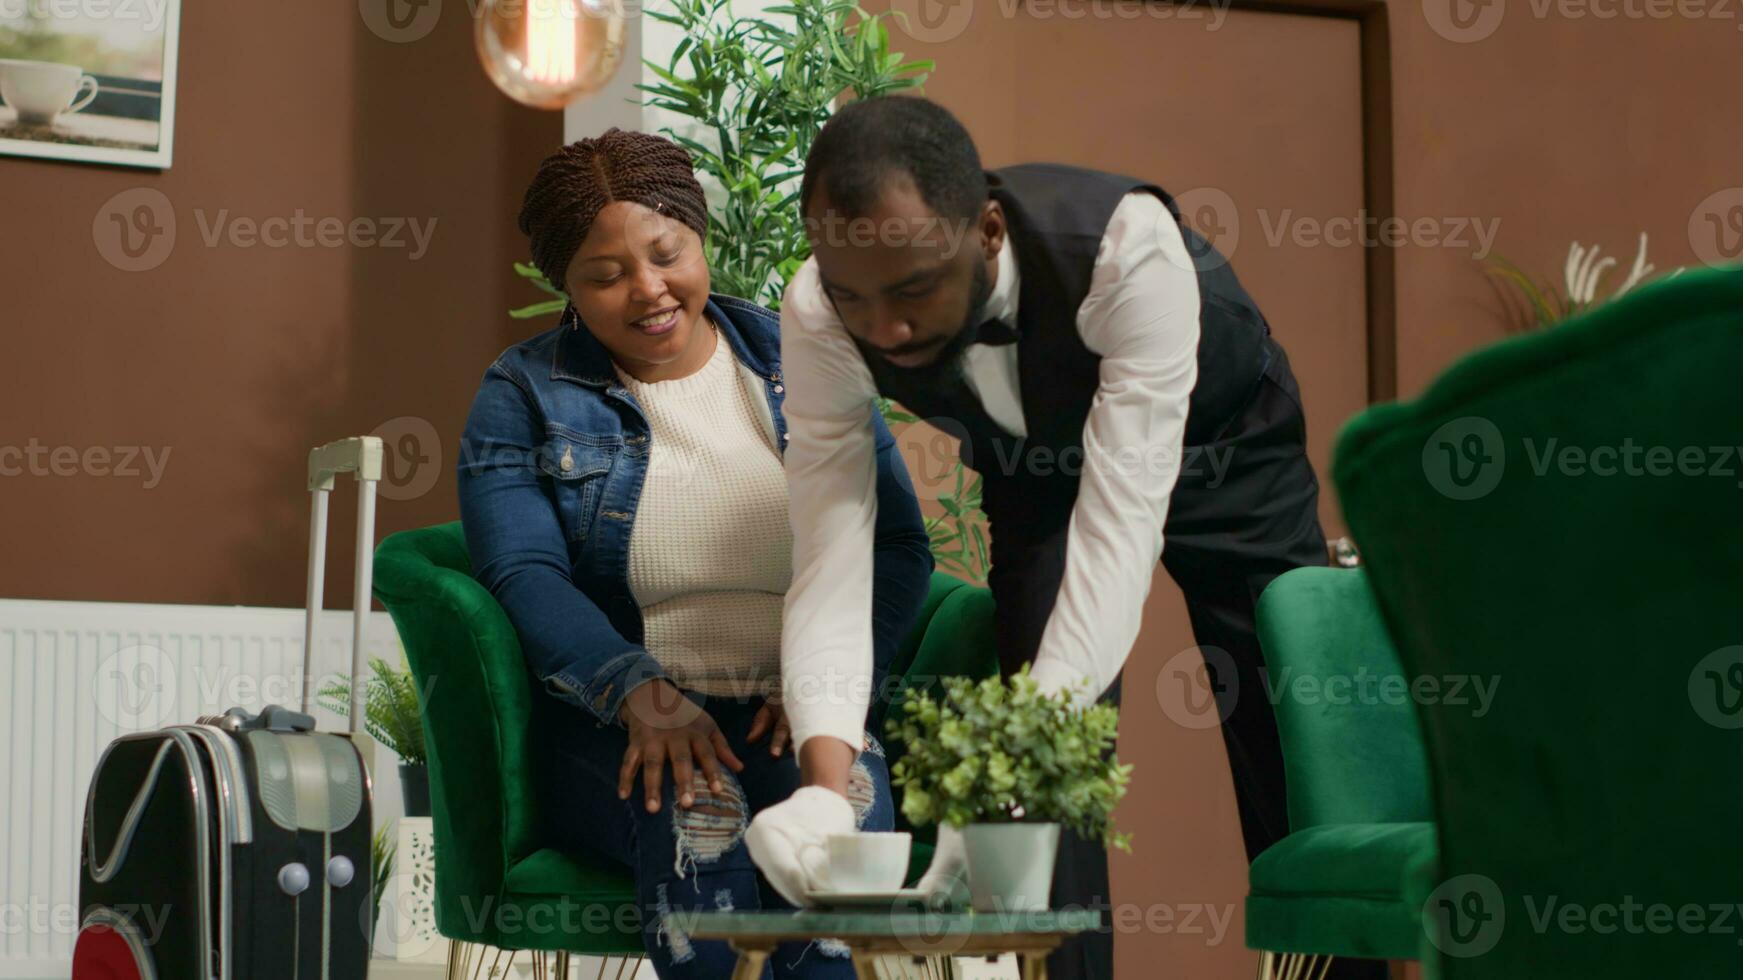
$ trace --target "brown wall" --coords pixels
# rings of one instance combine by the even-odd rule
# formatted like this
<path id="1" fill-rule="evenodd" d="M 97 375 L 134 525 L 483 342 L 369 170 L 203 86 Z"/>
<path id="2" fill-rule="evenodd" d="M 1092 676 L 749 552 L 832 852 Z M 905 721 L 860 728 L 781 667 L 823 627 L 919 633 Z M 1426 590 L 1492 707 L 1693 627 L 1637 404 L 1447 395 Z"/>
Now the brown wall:
<path id="1" fill-rule="evenodd" d="M 1506 4 L 1505 16 L 1488 36 L 1471 43 L 1449 42 L 1428 25 L 1420 3 L 1399 4 L 1393 22 L 1398 210 L 1404 216 L 1499 218 L 1498 253 L 1559 284 L 1570 240 L 1600 244 L 1626 268 L 1632 260 L 1640 231 L 1650 233 L 1650 257 L 1661 270 L 1699 263 L 1717 247 L 1743 259 L 1739 243 L 1717 244 L 1701 214 L 1714 194 L 1735 190 L 1721 200 L 1731 209 L 1743 204 L 1743 139 L 1743 117 L 1715 94 L 1735 90 L 1743 59 L 1743 12 L 1712 3 L 1720 19 L 1632 20 L 1533 16 L 1531 4 Z M 1498 293 L 1468 256 L 1452 249 L 1404 248 L 1399 257 L 1399 389 L 1404 397 L 1416 393 L 1455 357 L 1501 336 Z"/>
<path id="2" fill-rule="evenodd" d="M 453 443 L 481 374 L 496 353 L 529 328 L 502 315 L 529 296 L 509 267 L 525 250 L 514 224 L 520 194 L 540 158 L 561 143 L 561 115 L 521 109 L 491 89 L 472 54 L 470 20 L 456 3 L 425 38 L 396 45 L 368 31 L 355 4 L 184 4 L 175 160 L 167 172 L 0 157 L 0 446 L 147 447 L 165 463 L 160 484 L 145 490 L 146 476 L 0 476 L 0 597 L 301 605 L 308 502 L 301 473 L 308 448 L 406 415 L 425 420 L 441 438 L 423 451 L 441 453 L 435 484 L 415 499 L 382 501 L 381 533 L 453 517 Z M 404 248 L 207 245 L 205 232 L 220 220 L 294 218 L 299 211 L 310 219 L 412 219 L 433 230 L 426 253 L 413 261 L 409 230 Z M 120 272 L 98 250 L 112 196 L 137 187 L 162 192 L 176 221 L 175 245 L 161 265 L 146 272 Z M 329 604 L 348 604 L 353 500 L 335 500 Z"/>

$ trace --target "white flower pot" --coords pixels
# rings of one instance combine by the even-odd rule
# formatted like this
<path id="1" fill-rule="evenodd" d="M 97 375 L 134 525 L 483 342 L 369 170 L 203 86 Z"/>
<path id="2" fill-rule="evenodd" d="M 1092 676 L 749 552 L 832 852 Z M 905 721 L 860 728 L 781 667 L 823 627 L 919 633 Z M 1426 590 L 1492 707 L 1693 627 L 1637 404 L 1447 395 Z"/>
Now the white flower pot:
<path id="1" fill-rule="evenodd" d="M 1041 911 L 1050 908 L 1050 892 L 1058 845 L 1060 825 L 1056 823 L 976 823 L 963 828 L 962 835 L 966 852 L 972 908 L 980 912 Z"/>

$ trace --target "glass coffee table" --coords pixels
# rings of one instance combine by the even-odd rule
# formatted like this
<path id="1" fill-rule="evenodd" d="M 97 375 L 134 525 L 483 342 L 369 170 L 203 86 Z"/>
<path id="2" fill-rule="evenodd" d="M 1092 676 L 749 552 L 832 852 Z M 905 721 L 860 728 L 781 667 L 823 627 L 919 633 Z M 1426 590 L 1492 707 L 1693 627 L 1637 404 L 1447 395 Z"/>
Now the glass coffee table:
<path id="1" fill-rule="evenodd" d="M 758 980 L 767 959 L 778 943 L 826 938 L 838 940 L 849 947 L 858 977 L 873 980 L 872 958 L 902 956 L 936 964 L 930 975 L 951 977 L 948 957 L 1016 954 L 1023 980 L 1046 980 L 1046 957 L 1071 935 L 1101 928 L 1100 911 L 1091 909 L 1027 912 L 937 912 L 907 906 L 884 910 L 860 909 L 737 912 L 729 911 L 696 912 L 685 914 L 687 933 L 694 939 L 725 940 L 739 954 L 732 980 Z"/>

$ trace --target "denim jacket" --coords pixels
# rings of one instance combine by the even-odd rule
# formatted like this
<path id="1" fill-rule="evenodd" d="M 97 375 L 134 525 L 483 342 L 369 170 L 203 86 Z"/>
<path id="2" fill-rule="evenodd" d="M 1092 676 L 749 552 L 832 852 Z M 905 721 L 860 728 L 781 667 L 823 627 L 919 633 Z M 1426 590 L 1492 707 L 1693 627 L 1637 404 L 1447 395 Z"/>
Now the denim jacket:
<path id="1" fill-rule="evenodd" d="M 642 618 L 628 581 L 628 547 L 649 459 L 650 427 L 635 398 L 619 381 L 607 352 L 569 306 L 556 328 L 505 351 L 486 372 L 464 429 L 458 470 L 460 508 L 474 575 L 500 602 L 517 632 L 530 672 L 549 694 L 615 724 L 622 699 L 637 686 L 667 675 L 644 647 Z M 877 448 L 877 510 L 872 621 L 878 682 L 926 596 L 933 564 L 928 538 L 905 466 L 883 421 L 873 412 Z M 754 303 L 714 293 L 705 308 L 738 359 L 740 380 L 766 399 L 764 423 L 784 453 L 786 442 L 778 315 Z"/>

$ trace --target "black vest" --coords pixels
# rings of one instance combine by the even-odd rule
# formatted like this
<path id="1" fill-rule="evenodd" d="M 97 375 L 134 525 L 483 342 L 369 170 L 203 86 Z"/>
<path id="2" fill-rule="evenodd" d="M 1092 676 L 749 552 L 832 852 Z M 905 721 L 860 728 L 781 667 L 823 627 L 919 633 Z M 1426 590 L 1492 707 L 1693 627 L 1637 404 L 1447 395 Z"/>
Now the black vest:
<path id="1" fill-rule="evenodd" d="M 946 381 L 866 359 L 880 393 L 962 440 L 962 460 L 983 477 L 983 506 L 996 527 L 1011 521 L 1033 533 L 1063 525 L 1075 500 L 1082 463 L 1082 431 L 1099 384 L 1099 357 L 1083 344 L 1076 325 L 1077 311 L 1087 294 L 1098 248 L 1117 205 L 1127 193 L 1141 189 L 1159 197 L 1178 223 L 1181 215 L 1172 197 L 1157 186 L 1133 178 L 1057 164 L 1025 164 L 987 172 L 993 198 L 1002 206 L 1016 251 L 1020 282 L 1017 331 L 1020 398 L 1028 438 L 1022 440 L 1004 431 L 988 416 L 962 377 Z M 1190 447 L 1212 441 L 1250 398 L 1266 366 L 1269 327 L 1222 254 L 1187 225 L 1179 224 L 1196 269 L 1202 305 L 1197 378 L 1190 402 L 1184 442 Z"/>

